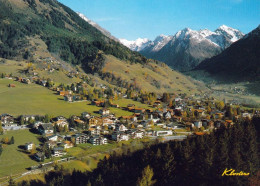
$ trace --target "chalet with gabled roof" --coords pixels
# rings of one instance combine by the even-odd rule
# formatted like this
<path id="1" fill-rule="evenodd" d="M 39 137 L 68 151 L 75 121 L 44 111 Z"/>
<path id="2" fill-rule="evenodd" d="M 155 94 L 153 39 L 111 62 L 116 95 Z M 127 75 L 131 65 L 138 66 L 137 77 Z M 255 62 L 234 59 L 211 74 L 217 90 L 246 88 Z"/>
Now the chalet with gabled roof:
<path id="1" fill-rule="evenodd" d="M 110 110 L 106 108 L 103 108 L 99 110 L 99 114 L 104 115 L 109 115 L 110 114 Z"/>
<path id="2" fill-rule="evenodd" d="M 91 104 L 99 107 L 103 107 L 105 104 L 105 102 L 103 101 L 92 101 Z"/>
<path id="3" fill-rule="evenodd" d="M 44 135 L 49 134 L 53 134 L 54 130 L 53 125 L 51 124 L 41 124 L 40 126 L 39 124 L 38 130 L 40 133 Z"/>
<path id="4" fill-rule="evenodd" d="M 54 147 L 52 150 L 52 156 L 55 157 L 60 157 L 66 155 L 66 152 L 64 152 L 64 147 Z"/>

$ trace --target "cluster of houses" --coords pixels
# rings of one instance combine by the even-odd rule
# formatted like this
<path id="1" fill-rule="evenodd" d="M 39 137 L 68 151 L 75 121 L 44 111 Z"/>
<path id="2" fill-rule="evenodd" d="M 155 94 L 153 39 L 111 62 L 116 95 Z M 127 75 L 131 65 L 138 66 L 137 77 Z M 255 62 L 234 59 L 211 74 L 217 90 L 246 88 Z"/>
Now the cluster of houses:
<path id="1" fill-rule="evenodd" d="M 202 132 L 206 129 L 218 128 L 222 126 L 228 126 L 233 124 L 233 120 L 225 118 L 225 112 L 218 110 L 214 105 L 210 109 L 206 109 L 206 103 L 202 101 L 197 101 L 198 104 L 194 105 L 189 104 L 190 100 L 186 99 L 176 98 L 174 101 L 174 106 L 164 106 L 160 108 L 162 101 L 158 100 L 149 108 L 141 108 L 129 103 L 128 107 L 121 108 L 133 113 L 133 115 L 117 117 L 113 114 L 111 114 L 109 109 L 104 107 L 104 101 L 92 101 L 92 104 L 101 107 L 99 111 L 100 116 L 93 116 L 85 111 L 79 116 L 72 116 L 69 120 L 62 116 L 52 118 L 50 123 L 45 123 L 42 121 L 36 121 L 36 116 L 23 116 L 24 120 L 34 120 L 33 129 L 44 137 L 46 146 L 50 149 L 52 157 L 60 157 L 66 155 L 66 149 L 71 148 L 79 144 L 89 143 L 93 145 L 106 145 L 110 141 L 114 141 L 118 142 L 123 141 L 127 141 L 131 139 L 140 139 L 146 136 L 156 137 L 176 135 L 175 129 L 185 129 L 189 128 L 190 130 L 203 128 Z M 8 114 L 1 114 L 0 119 L 1 123 L 4 130 L 10 130 L 10 127 L 18 127 L 20 123 L 17 123 L 15 118 Z M 254 114 L 259 114 L 259 112 L 251 113 L 243 111 L 234 117 L 239 118 L 252 118 Z M 44 151 L 39 150 L 35 155 L 35 159 L 41 161 L 45 158 Z M 25 146 L 26 151 L 30 151 L 35 148 L 35 144 L 28 142 Z M 70 91 L 60 91 L 60 94 L 65 96 L 71 93 Z M 117 104 L 113 107 L 119 107 Z M 190 116 L 186 116 L 188 112 Z M 191 116 L 192 114 L 196 116 Z"/>

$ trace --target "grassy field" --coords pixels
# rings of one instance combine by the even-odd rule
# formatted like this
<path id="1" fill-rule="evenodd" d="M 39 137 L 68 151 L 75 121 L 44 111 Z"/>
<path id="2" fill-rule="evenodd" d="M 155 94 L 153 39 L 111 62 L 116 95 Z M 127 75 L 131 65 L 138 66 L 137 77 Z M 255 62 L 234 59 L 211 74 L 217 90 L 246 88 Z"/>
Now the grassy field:
<path id="1" fill-rule="evenodd" d="M 96 168 L 98 163 L 100 159 L 102 159 L 107 155 L 108 155 L 110 150 L 115 149 L 118 147 L 118 144 L 114 142 L 106 145 L 93 146 L 93 145 L 88 143 L 84 144 L 80 144 L 75 147 L 68 149 L 68 151 L 67 151 L 69 155 L 79 158 L 81 161 L 77 160 L 69 162 L 62 163 L 62 164 L 64 167 L 66 169 L 71 172 L 75 169 L 75 170 L 82 171 L 90 171 Z"/>
<path id="2" fill-rule="evenodd" d="M 0 113 L 8 113 L 17 116 L 23 114 L 35 114 L 42 115 L 49 114 L 52 116 L 64 115 L 62 116 L 68 117 L 71 115 L 79 115 L 83 112 L 88 112 L 94 114 L 92 115 L 97 115 L 97 111 L 101 108 L 91 105 L 89 101 L 71 103 L 65 102 L 61 96 L 57 95 L 52 91 L 44 87 L 34 84 L 29 84 L 31 85 L 24 84 L 11 80 L 4 79 L 0 79 L 0 103 L 5 106 L 0 107 Z M 111 108 L 111 112 L 116 114 L 116 116 L 128 115 L 132 115 L 132 113 L 119 109 L 115 108 Z M 9 88 L 7 85 L 11 83 L 17 86 L 14 88 Z"/>
<path id="3" fill-rule="evenodd" d="M 44 176 L 46 175 L 42 174 L 35 174 L 31 175 L 27 175 L 19 179 L 15 180 L 17 184 L 18 183 L 24 181 L 30 181 L 34 180 L 37 181 L 38 180 L 43 182 L 44 184 L 45 182 L 45 177 Z"/>
<path id="4" fill-rule="evenodd" d="M 64 72 L 60 71 L 49 72 L 47 71 L 35 71 L 38 72 L 40 78 L 41 77 L 46 78 L 50 78 L 54 83 L 61 84 L 59 83 L 67 84 L 71 84 L 76 82 L 80 82 L 81 80 L 78 78 L 70 78 L 66 76 Z"/>
<path id="5" fill-rule="evenodd" d="M 106 145 L 93 146 L 93 145 L 88 143 L 84 144 L 80 144 L 75 147 L 68 149 L 68 154 L 77 157 L 82 157 L 87 156 L 93 154 L 106 152 L 112 149 L 117 147 L 118 144 L 114 142 Z"/>
<path id="6" fill-rule="evenodd" d="M 67 162 L 63 163 L 65 169 L 67 169 L 72 172 L 74 168 L 75 169 L 81 171 L 90 171 L 96 168 L 99 161 L 100 160 L 107 156 L 113 151 L 117 152 L 122 150 L 122 148 L 121 148 L 123 145 L 135 147 L 140 147 L 140 144 L 142 147 L 143 142 L 147 142 L 147 139 L 142 139 L 140 140 L 133 140 L 117 142 L 111 142 L 105 145 L 93 146 L 94 145 L 88 143 L 84 144 L 80 144 L 75 147 L 68 149 L 68 154 L 72 156 L 74 156 L 81 160 L 81 161 L 76 160 L 78 161 Z"/>
<path id="7" fill-rule="evenodd" d="M 44 78 L 49 78 L 53 81 L 58 84 L 62 83 L 65 84 L 69 84 L 77 82 L 81 82 L 79 78 L 70 78 L 62 71 L 58 71 L 50 72 L 43 70 L 39 70 L 38 68 L 38 64 L 36 63 L 34 64 L 33 65 L 37 68 L 33 71 L 37 73 L 38 73 L 39 77 Z M 21 61 L 7 60 L 5 58 L 5 63 L 0 63 L 0 73 L 11 74 L 14 76 L 19 76 L 23 77 L 27 76 L 23 73 L 23 71 L 27 66 L 26 62 L 25 61 Z M 2 59 L 3 58 L 0 58 L 0 62 Z"/>
<path id="8" fill-rule="evenodd" d="M 146 91 L 153 92 L 161 93 L 165 92 L 184 93 L 191 94 L 198 93 L 199 91 L 204 89 L 204 86 L 195 85 L 195 81 L 192 80 L 182 74 L 178 72 L 173 70 L 167 66 L 163 67 L 154 63 L 150 63 L 150 64 L 144 67 L 140 64 L 127 64 L 123 61 L 119 60 L 112 56 L 106 56 L 106 64 L 102 71 L 113 73 L 115 76 L 128 81 L 133 82 L 133 79 L 136 79 L 136 84 L 144 90 Z M 155 81 L 160 84 L 160 88 L 156 87 L 154 84 Z"/>
<path id="9" fill-rule="evenodd" d="M 119 100 L 113 101 L 113 103 L 117 104 L 121 107 L 127 107 L 128 104 L 133 104 L 137 107 L 144 108 L 148 109 L 151 108 L 149 105 L 140 103 L 140 102 L 132 100 L 133 99 L 121 99 Z"/>
<path id="10" fill-rule="evenodd" d="M 85 163 L 81 161 L 77 160 L 73 161 L 72 161 L 60 164 L 65 168 L 65 169 L 70 171 L 71 173 L 73 170 L 82 171 L 80 172 L 89 171 L 91 170 L 91 167 Z"/>
<path id="11" fill-rule="evenodd" d="M 36 144 L 36 145 L 39 144 L 38 138 L 37 140 L 38 135 L 32 133 L 27 130 L 20 130 L 18 131 L 12 131 L 6 132 L 8 133 L 4 135 L 0 135 L 0 138 L 7 137 L 10 139 L 13 135 L 14 137 L 15 143 L 11 145 L 8 145 L 4 146 L 2 155 L 0 157 L 0 177 L 2 177 L 16 174 L 21 172 L 25 172 L 27 168 L 38 164 L 37 162 L 33 160 L 26 154 L 22 152 L 19 151 L 22 150 L 18 148 L 18 146 L 23 145 L 28 142 L 32 142 Z"/>
<path id="12" fill-rule="evenodd" d="M 254 107 L 260 107 L 260 98 L 259 94 L 252 94 L 246 93 L 249 91 L 247 86 L 256 85 L 258 84 L 256 83 L 239 83 L 235 84 L 220 84 L 213 86 L 212 85 L 212 90 L 216 90 L 213 95 L 214 96 L 218 99 L 221 100 L 225 99 L 228 101 L 235 100 L 241 103 L 250 105 Z M 236 87 L 240 89 L 245 90 L 245 92 L 240 94 L 232 92 L 232 88 L 233 89 Z M 254 87 L 256 92 L 257 87 Z M 221 92 L 218 92 L 219 91 Z"/>
<path id="13" fill-rule="evenodd" d="M 6 63 L 0 63 L 0 73 L 13 74 L 15 76 L 19 76 L 21 74 L 20 71 L 25 69 L 26 63 L 21 61 L 21 62 L 14 61 L 12 60 L 8 60 L 4 59 L 5 62 Z M 3 60 L 1 57 L 0 60 L 0 61 Z"/>

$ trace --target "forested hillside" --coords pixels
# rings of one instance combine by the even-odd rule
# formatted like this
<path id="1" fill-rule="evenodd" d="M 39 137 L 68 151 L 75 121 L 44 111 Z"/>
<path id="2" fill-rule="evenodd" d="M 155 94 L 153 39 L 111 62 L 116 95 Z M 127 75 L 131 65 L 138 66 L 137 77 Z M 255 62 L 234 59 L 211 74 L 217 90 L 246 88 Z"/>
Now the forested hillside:
<path id="1" fill-rule="evenodd" d="M 56 53 L 64 60 L 73 64 L 84 64 L 85 70 L 87 71 L 91 70 L 87 65 L 89 61 L 93 61 L 96 57 L 100 49 L 106 54 L 110 54 L 120 59 L 127 60 L 138 63 L 146 63 L 147 59 L 138 53 L 130 51 L 129 49 L 117 42 L 106 37 L 98 30 L 78 16 L 74 11 L 55 0 L 0 0 L 0 57 L 7 58 L 22 58 L 27 59 L 33 53 L 28 44 L 28 37 L 40 36 L 43 41 L 47 44 L 49 52 Z"/>

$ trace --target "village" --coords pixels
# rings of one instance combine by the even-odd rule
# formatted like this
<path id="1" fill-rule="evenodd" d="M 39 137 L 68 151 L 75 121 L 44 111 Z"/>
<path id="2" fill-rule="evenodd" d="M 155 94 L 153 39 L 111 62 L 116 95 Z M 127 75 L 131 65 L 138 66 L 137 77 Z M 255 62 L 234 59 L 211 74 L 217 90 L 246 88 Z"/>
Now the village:
<path id="1" fill-rule="evenodd" d="M 192 95 L 168 93 L 159 94 L 138 90 L 132 83 L 126 86 L 112 86 L 99 83 L 90 77 L 84 76 L 77 72 L 68 72 L 67 75 L 70 78 L 78 77 L 81 81 L 66 85 L 60 83 L 54 82 L 49 78 L 41 78 L 29 63 L 25 70 L 29 73 L 24 77 L 8 74 L 2 74 L 1 78 L 13 80 L 11 81 L 24 84 L 36 84 L 47 88 L 60 97 L 60 102 L 66 102 L 70 104 L 87 101 L 91 105 L 99 109 L 93 113 L 87 110 L 79 115 L 72 115 L 66 118 L 65 116 L 35 115 L 25 115 L 13 116 L 7 113 L 0 113 L 1 129 L 2 133 L 6 134 L 10 131 L 27 130 L 34 134 L 41 135 L 40 144 L 36 144 L 32 141 L 28 141 L 19 148 L 30 156 L 35 162 L 45 162 L 53 159 L 71 157 L 67 150 L 76 147 L 81 144 L 90 144 L 93 146 L 107 145 L 113 143 L 117 143 L 141 139 L 156 140 L 160 142 L 165 142 L 171 140 L 183 140 L 188 137 L 207 134 L 216 129 L 223 127 L 231 127 L 235 122 L 247 119 L 249 120 L 259 114 L 259 110 L 244 108 L 238 103 L 228 103 L 224 100 L 220 101 L 209 95 L 205 94 L 199 94 Z M 15 140 L 15 136 L 10 139 L 2 138 L 0 144 L 11 144 Z M 112 110 L 115 108 L 131 114 L 117 116 Z M 51 73 L 60 69 L 49 66 L 43 69 Z M 123 105 L 117 104 L 117 100 L 122 100 L 122 104 L 126 99 L 131 104 Z M 11 90 L 16 88 L 16 83 L 11 83 L 7 85 Z M 136 106 L 135 103 L 141 103 Z"/>
<path id="2" fill-rule="evenodd" d="M 43 162 L 46 159 L 53 157 L 66 157 L 66 149 L 75 147 L 79 144 L 89 143 L 94 146 L 99 145 L 105 145 L 113 141 L 116 142 L 126 141 L 134 139 L 141 139 L 145 137 L 152 139 L 157 139 L 161 141 L 174 140 L 184 140 L 187 136 L 198 135 L 203 135 L 215 129 L 222 127 L 227 127 L 232 126 L 234 122 L 244 119 L 250 119 L 255 115 L 259 115 L 259 110 L 241 110 L 239 106 L 226 104 L 222 101 L 218 101 L 214 99 L 197 100 L 187 97 L 183 98 L 165 94 L 153 102 L 150 109 L 137 107 L 133 103 L 121 108 L 133 113 L 129 116 L 123 116 L 117 117 L 110 111 L 109 107 L 115 107 L 120 108 L 120 105 L 110 103 L 107 105 L 105 100 L 99 100 L 93 99 L 91 104 L 99 107 L 98 116 L 94 116 L 87 112 L 84 112 L 79 116 L 74 115 L 69 118 L 62 116 L 52 118 L 48 115 L 43 116 L 35 115 L 23 115 L 16 117 L 9 114 L 0 114 L 2 128 L 5 134 L 12 130 L 29 130 L 42 136 L 41 144 L 37 146 L 32 142 L 28 141 L 22 149 L 32 154 L 35 161 Z M 71 91 L 56 91 L 66 100 Z M 11 143 L 7 139 L 2 139 L 1 143 Z"/>

